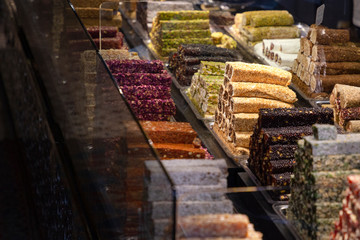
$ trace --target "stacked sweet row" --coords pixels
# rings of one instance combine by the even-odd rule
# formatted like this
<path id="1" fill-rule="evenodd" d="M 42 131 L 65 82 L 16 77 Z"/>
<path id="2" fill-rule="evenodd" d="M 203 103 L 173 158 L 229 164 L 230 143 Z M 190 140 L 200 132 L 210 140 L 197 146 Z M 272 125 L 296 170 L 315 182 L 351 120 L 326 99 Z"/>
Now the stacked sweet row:
<path id="1" fill-rule="evenodd" d="M 159 11 L 153 21 L 153 26 L 150 35 L 152 44 L 157 52 L 162 56 L 168 56 L 172 52 L 176 52 L 177 47 L 181 44 L 192 44 L 192 43 L 213 45 L 211 35 L 209 21 L 209 11 Z"/>
<path id="2" fill-rule="evenodd" d="M 99 49 L 100 47 L 100 30 L 101 32 L 101 49 L 122 49 L 124 46 L 124 38 L 123 34 L 119 31 L 117 27 L 105 26 L 99 27 L 95 26 L 97 27 L 88 27 L 87 29 L 95 44 Z"/>
<path id="3" fill-rule="evenodd" d="M 348 185 L 349 186 L 346 192 L 346 196 L 342 202 L 342 209 L 339 213 L 339 219 L 335 225 L 335 229 L 332 235 L 331 239 L 335 240 L 350 239 L 360 239 L 360 230 L 359 226 L 360 218 L 359 206 L 360 180 L 360 175 L 351 175 L 347 177 Z"/>
<path id="4" fill-rule="evenodd" d="M 290 83 L 291 77 L 290 73 L 280 69 L 268 66 L 256 64 L 250 64 L 239 62 L 227 62 L 223 84 L 220 89 L 219 95 L 218 106 L 215 112 L 215 118 L 214 129 L 223 139 L 233 151 L 237 155 L 249 154 L 249 148 L 250 138 L 254 127 L 258 118 L 258 113 L 260 108 L 288 108 L 293 107 L 293 103 L 297 101 L 295 93 L 287 87 Z"/>
<path id="5" fill-rule="evenodd" d="M 147 190 L 145 198 L 147 205 L 146 223 L 154 239 L 162 238 L 166 239 L 170 238 L 172 230 L 172 220 L 173 206 L 177 209 L 178 222 L 177 227 L 177 237 L 181 238 L 199 238 L 214 237 L 230 239 L 234 238 L 261 239 L 262 235 L 254 231 L 253 227 L 246 216 L 238 214 L 233 214 L 233 206 L 231 201 L 227 199 L 225 195 L 227 184 L 227 163 L 223 160 L 172 160 L 162 162 L 174 183 L 175 187 L 177 201 L 175 206 L 172 197 L 172 189 L 159 163 L 155 161 L 146 161 L 145 185 Z"/>
<path id="6" fill-rule="evenodd" d="M 330 96 L 330 102 L 334 107 L 334 112 L 335 120 L 338 125 L 342 127 L 348 132 L 360 132 L 360 88 L 341 84 L 336 84 Z"/>
<path id="7" fill-rule="evenodd" d="M 202 116 L 211 118 L 214 116 L 215 112 L 218 102 L 219 91 L 221 86 L 223 82 L 223 77 L 225 70 L 225 63 L 219 62 L 213 62 L 201 61 L 200 68 L 198 72 L 194 74 L 191 84 L 189 88 L 186 93 L 189 98 Z"/>
<path id="8" fill-rule="evenodd" d="M 72 0 L 71 2 L 75 8 L 78 15 L 86 27 L 95 26 L 108 26 L 121 27 L 122 23 L 122 18 L 120 12 L 117 11 L 119 6 L 119 1 L 115 0 Z M 99 21 L 101 15 L 101 25 Z"/>
<path id="9" fill-rule="evenodd" d="M 298 38 L 294 38 L 292 39 L 264 39 L 262 42 L 262 54 L 269 60 L 275 63 L 279 66 L 281 67 L 285 67 L 290 70 L 292 66 L 294 61 L 297 57 L 300 47 L 300 39 Z"/>
<path id="10" fill-rule="evenodd" d="M 288 12 L 284 10 L 271 10 L 267 11 L 250 11 L 242 13 L 235 14 L 235 24 L 233 25 L 233 29 L 240 39 L 246 43 L 250 46 L 254 46 L 255 44 L 259 43 L 264 39 L 272 39 L 295 38 L 299 38 L 299 31 L 296 26 L 292 26 L 294 22 L 292 15 Z"/>
<path id="11" fill-rule="evenodd" d="M 350 42 L 350 35 L 348 30 L 344 29 L 329 29 L 322 26 L 311 26 L 311 27 L 306 38 L 301 38 L 300 49 L 296 60 L 293 65 L 292 70 L 294 74 L 295 83 L 306 93 L 311 97 L 321 96 L 328 97 L 336 83 L 349 85 L 360 86 L 360 84 L 358 80 L 360 76 L 360 49 L 354 43 Z"/>
<path id="12" fill-rule="evenodd" d="M 151 31 L 153 19 L 156 17 L 157 12 L 162 11 L 168 11 L 193 10 L 194 8 L 192 3 L 191 2 L 181 1 L 149 1 L 145 2 L 138 2 L 137 5 L 136 18 L 137 20 L 142 26 L 146 31 Z"/>
<path id="13" fill-rule="evenodd" d="M 175 104 L 170 95 L 171 77 L 164 69 L 163 63 L 158 60 L 153 61 L 139 60 L 110 60 L 105 62 L 108 64 L 109 68 L 128 101 L 131 108 L 139 120 L 159 120 L 161 121 L 168 120 L 175 114 L 176 110 Z"/>
<path id="14" fill-rule="evenodd" d="M 207 150 L 202 147 L 200 139 L 197 138 L 197 133 L 193 129 L 189 123 L 185 122 L 145 121 L 140 121 L 141 125 L 151 141 L 152 140 L 154 148 L 157 150 L 161 159 L 191 159 L 207 159 L 211 158 Z"/>
<path id="15" fill-rule="evenodd" d="M 351 174 L 360 174 L 360 134 L 337 134 L 337 130 L 335 126 L 329 125 L 313 125 L 314 136 L 306 136 L 303 141 L 298 142 L 298 149 L 295 154 L 296 162 L 294 169 L 294 176 L 291 180 L 291 196 L 289 206 L 288 216 L 302 236 L 307 239 L 328 239 L 334 223 L 337 214 L 341 208 L 341 201 L 345 197 L 346 177 Z"/>
<path id="16" fill-rule="evenodd" d="M 184 44 L 179 46 L 176 52 L 170 56 L 169 63 L 169 68 L 174 74 L 176 78 L 180 85 L 184 86 L 188 86 L 191 84 L 192 76 L 199 70 L 201 61 L 223 62 L 232 61 L 236 61 L 241 60 L 242 57 L 235 51 L 227 49 L 217 47 L 209 45 L 195 44 Z"/>
<path id="17" fill-rule="evenodd" d="M 294 154 L 297 148 L 297 141 L 303 137 L 312 134 L 312 125 L 316 123 L 333 124 L 333 111 L 328 108 L 317 109 L 313 108 L 279 108 L 275 109 L 260 109 L 258 122 L 251 137 L 250 144 L 250 156 L 248 162 L 249 167 L 254 173 L 263 185 L 280 186 L 290 186 L 290 175 L 292 174 L 295 160 Z M 284 191 L 279 194 L 275 194 L 274 198 L 280 200 L 288 200 L 287 191 Z"/>

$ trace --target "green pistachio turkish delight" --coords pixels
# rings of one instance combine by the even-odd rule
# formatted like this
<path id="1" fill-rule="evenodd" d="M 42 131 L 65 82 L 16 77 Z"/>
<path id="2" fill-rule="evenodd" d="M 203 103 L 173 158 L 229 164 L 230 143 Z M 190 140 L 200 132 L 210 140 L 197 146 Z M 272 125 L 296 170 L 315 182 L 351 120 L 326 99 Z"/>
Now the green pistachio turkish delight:
<path id="1" fill-rule="evenodd" d="M 224 76 L 225 70 L 225 63 L 219 62 L 213 62 L 205 61 L 201 61 L 200 68 L 200 73 L 206 75 L 217 75 Z"/>
<path id="2" fill-rule="evenodd" d="M 156 18 L 160 20 L 186 20 L 205 19 L 209 19 L 209 11 L 203 11 L 190 10 L 186 11 L 159 11 L 157 14 Z"/>
<path id="3" fill-rule="evenodd" d="M 202 29 L 205 30 L 209 29 L 209 20 L 193 20 L 183 21 L 179 20 L 167 21 L 160 20 L 159 23 L 159 27 L 163 30 L 177 30 L 181 29 L 186 30 L 191 30 L 195 29 L 200 30 Z"/>
<path id="4" fill-rule="evenodd" d="M 212 44 L 212 40 L 209 38 L 181 38 L 177 39 L 163 39 L 160 43 L 159 41 L 159 45 L 166 49 L 173 48 L 177 48 L 180 44 L 189 43 L 203 44 L 207 44 L 211 45 Z"/>

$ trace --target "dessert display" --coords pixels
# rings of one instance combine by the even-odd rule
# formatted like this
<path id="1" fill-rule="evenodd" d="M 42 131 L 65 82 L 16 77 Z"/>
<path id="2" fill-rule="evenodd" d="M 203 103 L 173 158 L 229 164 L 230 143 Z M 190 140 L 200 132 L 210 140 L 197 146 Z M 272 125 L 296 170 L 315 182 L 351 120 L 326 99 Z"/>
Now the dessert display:
<path id="1" fill-rule="evenodd" d="M 236 155 L 245 155 L 249 154 L 250 137 L 258 118 L 258 113 L 261 108 L 289 108 L 293 107 L 293 103 L 297 101 L 296 95 L 288 86 L 291 81 L 291 73 L 274 67 L 257 64 L 251 64 L 240 62 L 227 62 L 226 64 L 224 80 L 219 92 L 218 105 L 215 114 L 215 122 L 213 128 L 215 132 L 231 150 Z"/>
<path id="2" fill-rule="evenodd" d="M 329 108 L 277 108 L 273 109 L 260 109 L 258 121 L 251 136 L 250 143 L 250 156 L 248 162 L 248 166 L 263 185 L 278 186 L 290 186 L 290 175 L 292 174 L 295 161 L 295 152 L 297 149 L 297 141 L 303 137 L 313 134 L 312 125 L 316 123 L 333 124 L 333 110 Z M 273 198 L 277 200 L 288 200 L 288 191 L 273 194 Z"/>
<path id="3" fill-rule="evenodd" d="M 349 239 L 359 239 L 360 234 L 359 231 L 359 223 L 360 219 L 359 210 L 359 202 L 360 180 L 360 175 L 351 175 L 347 177 L 348 187 L 346 191 L 346 195 L 342 202 L 342 207 L 339 213 L 339 218 L 335 225 L 335 230 L 334 230 L 330 239 L 334 240 Z"/>
<path id="4" fill-rule="evenodd" d="M 197 134 L 188 122 L 176 122 L 154 121 L 141 121 L 141 125 L 148 136 L 152 141 L 154 147 L 157 151 L 161 159 L 195 159 L 206 159 L 211 157 L 207 150 L 201 146 L 201 141 L 197 138 Z"/>
<path id="5" fill-rule="evenodd" d="M 120 49 L 125 48 L 124 43 L 124 35 L 120 32 L 119 31 L 117 27 L 105 26 L 100 27 L 96 26 L 94 27 L 88 27 L 87 29 L 94 42 L 98 49 L 99 47 L 100 49 L 100 30 L 101 32 L 101 49 Z"/>
<path id="6" fill-rule="evenodd" d="M 215 46 L 198 44 L 184 44 L 179 46 L 176 52 L 170 56 L 169 62 L 169 66 L 170 70 L 174 73 L 178 83 L 182 86 L 190 86 L 193 75 L 199 70 L 201 61 L 220 62 L 224 63 L 228 61 L 238 61 L 242 59 L 242 57 L 237 51 L 228 49 L 220 48 Z M 221 75 L 222 73 L 218 74 Z"/>
<path id="7" fill-rule="evenodd" d="M 140 120 L 167 121 L 175 114 L 176 110 L 175 104 L 170 95 L 171 77 L 166 71 L 162 62 L 158 60 L 151 61 L 141 60 L 108 60 L 106 62 L 129 104 L 136 117 Z"/>
<path id="8" fill-rule="evenodd" d="M 140 23 L 144 30 L 149 31 L 151 31 L 153 18 L 154 19 L 156 16 L 157 12 L 162 11 L 178 11 L 193 10 L 194 8 L 192 3 L 191 2 L 181 1 L 148 1 L 146 2 L 138 2 L 137 5 L 136 18 L 139 23 Z"/>
<path id="9" fill-rule="evenodd" d="M 219 62 L 213 62 L 201 61 L 200 68 L 193 76 L 192 81 L 190 87 L 186 91 L 187 95 L 202 117 L 207 118 L 214 118 L 215 110 L 217 106 L 219 93 L 220 88 L 223 83 L 223 77 L 225 70 L 225 63 Z"/>
<path id="10" fill-rule="evenodd" d="M 300 38 L 293 38 L 291 39 L 264 39 L 260 45 L 256 45 L 254 49 L 257 54 L 265 59 L 269 63 L 275 66 L 277 66 L 286 70 L 290 70 L 292 67 L 294 62 L 297 57 L 300 47 Z"/>
<path id="11" fill-rule="evenodd" d="M 343 128 L 348 132 L 360 132 L 360 87 L 348 86 L 349 85 L 336 84 L 330 96 L 330 102 L 334 107 L 334 118 L 337 124 Z"/>
<path id="12" fill-rule="evenodd" d="M 294 75 L 293 83 L 309 97 L 319 99 L 324 98 L 328 98 L 336 83 L 348 85 L 360 86 L 360 82 L 358 80 L 360 76 L 360 48 L 350 41 L 350 35 L 349 30 L 343 29 L 331 29 L 320 26 L 311 26 L 308 34 L 306 38 L 301 38 L 300 44 L 300 48 L 297 59 L 293 64 L 292 71 Z"/>
<path id="13" fill-rule="evenodd" d="M 89 0 L 91 1 L 83 0 L 75 0 L 71 1 L 78 15 L 83 23 L 86 27 L 95 26 L 106 26 L 121 27 L 122 23 L 122 18 L 120 12 L 117 12 L 119 5 L 119 1 L 113 0 L 107 1 L 109 0 Z M 101 25 L 99 20 L 101 16 Z"/>
<path id="14" fill-rule="evenodd" d="M 331 125 L 324 125 L 314 124 L 314 136 L 305 136 L 304 139 L 298 142 L 298 148 L 295 154 L 296 163 L 294 166 L 294 173 L 291 179 L 291 194 L 287 216 L 294 225 L 302 237 L 309 239 L 318 239 L 329 238 L 339 211 L 342 207 L 342 200 L 346 195 L 346 179 L 348 175 L 360 173 L 360 134 L 337 134 L 337 130 L 335 126 Z"/>
<path id="15" fill-rule="evenodd" d="M 177 200 L 177 216 L 182 217 L 203 214 L 208 214 L 233 213 L 233 206 L 231 201 L 226 198 L 224 192 L 227 186 L 227 166 L 225 160 L 195 160 L 182 159 L 178 160 L 161 160 L 164 166 L 175 185 Z M 145 222 L 155 238 L 163 237 L 165 239 L 169 233 L 167 229 L 171 230 L 172 218 L 172 209 L 174 206 L 172 191 L 170 184 L 166 176 L 158 161 L 145 161 L 145 195 L 144 199 L 148 209 Z M 210 191 L 219 190 L 219 192 L 205 192 Z"/>
<path id="16" fill-rule="evenodd" d="M 152 29 L 150 33 L 150 37 L 152 46 L 160 56 L 167 57 L 171 53 L 176 51 L 179 45 L 184 44 L 203 44 L 212 45 L 212 43 L 209 21 L 209 11 L 197 11 L 159 11 L 153 21 Z"/>
<path id="17" fill-rule="evenodd" d="M 258 11 L 250 11 L 236 14 L 233 27 L 233 30 L 238 38 L 243 42 L 249 46 L 254 46 L 259 43 L 264 39 L 280 39 L 299 38 L 299 31 L 297 27 L 293 26 L 294 22 L 293 16 L 289 12 L 285 10 L 262 10 Z"/>

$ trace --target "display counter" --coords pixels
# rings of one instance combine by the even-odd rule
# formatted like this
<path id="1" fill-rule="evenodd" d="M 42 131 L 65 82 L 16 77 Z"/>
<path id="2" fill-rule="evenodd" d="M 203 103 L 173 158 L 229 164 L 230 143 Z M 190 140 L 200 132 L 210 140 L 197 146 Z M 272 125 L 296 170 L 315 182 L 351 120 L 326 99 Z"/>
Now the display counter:
<path id="1" fill-rule="evenodd" d="M 357 152 L 332 152 L 333 167 L 312 168 L 297 163 L 317 159 L 319 166 L 325 158 L 309 158 L 308 151 L 315 151 L 313 140 L 324 132 L 329 141 L 320 145 L 332 146 L 332 140 L 343 139 L 344 130 L 333 128 L 311 127 L 315 124 L 334 124 L 333 110 L 322 105 L 329 104 L 329 92 L 326 98 L 311 98 L 290 81 L 295 75 L 267 61 L 252 28 L 258 30 L 261 19 L 248 19 L 249 24 L 236 22 L 246 19 L 231 3 L 211 4 L 203 2 L 83 1 L 34 1 L 7 0 L 0 6 L 7 12 L 2 18 L 5 41 L 0 47 L 2 59 L 1 79 L 4 85 L 18 137 L 22 144 L 28 161 L 27 165 L 43 238 L 58 238 L 62 233 L 66 239 L 80 238 L 99 239 L 192 239 L 211 237 L 249 239 L 305 239 L 306 234 L 315 239 L 321 234 L 333 231 L 347 183 L 346 176 L 358 173 Z M 308 25 L 289 12 L 275 13 L 273 26 L 266 26 L 270 32 L 278 32 L 276 23 L 287 31 L 294 31 L 300 43 L 300 36 L 307 36 Z M 250 32 L 246 42 L 236 31 L 237 23 Z M 303 176 L 316 179 L 305 183 L 311 190 L 301 186 Z M 226 9 L 226 5 L 230 11 L 207 12 L 210 7 Z M 308 212 L 302 207 L 302 200 L 315 208 Z M 243 3 L 242 9 L 251 10 L 255 5 Z M 283 22 L 277 23 L 277 14 L 284 14 Z M 296 47 L 296 57 L 306 54 Z M 316 202 L 318 194 L 327 200 Z M 338 163 L 345 156 L 346 166 Z M 350 46 L 340 46 L 358 49 L 358 44 Z M 357 146 L 357 136 L 354 136 L 353 146 Z M 302 144 L 297 141 L 304 137 L 306 144 Z M 337 197 L 331 197 L 335 190 L 339 193 Z M 252 42 L 258 44 L 257 48 L 250 46 Z"/>

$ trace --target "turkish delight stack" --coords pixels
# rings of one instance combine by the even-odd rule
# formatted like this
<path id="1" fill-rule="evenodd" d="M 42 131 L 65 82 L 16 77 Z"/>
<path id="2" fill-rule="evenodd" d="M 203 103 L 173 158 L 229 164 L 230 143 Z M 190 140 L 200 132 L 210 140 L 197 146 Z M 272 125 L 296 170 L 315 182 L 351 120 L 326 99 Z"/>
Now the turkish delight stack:
<path id="1" fill-rule="evenodd" d="M 293 171 L 295 160 L 294 154 L 297 149 L 297 141 L 303 137 L 313 134 L 312 125 L 316 123 L 333 124 L 333 110 L 329 108 L 277 108 L 273 109 L 260 109 L 258 121 L 250 140 L 250 156 L 248 162 L 249 167 L 263 185 L 278 186 L 290 186 L 290 177 Z M 289 191 L 283 191 L 279 193 L 274 191 L 273 198 L 277 200 L 288 200 L 288 195 Z"/>
<path id="2" fill-rule="evenodd" d="M 215 114 L 214 130 L 233 151 L 237 155 L 244 155 L 249 154 L 250 137 L 257 122 L 259 109 L 264 108 L 289 108 L 293 107 L 293 103 L 297 100 L 295 92 L 288 88 L 291 81 L 291 73 L 281 69 L 269 66 L 257 64 L 251 64 L 240 62 L 226 62 L 224 80 L 219 92 L 218 105 Z"/>
<path id="3" fill-rule="evenodd" d="M 151 43 L 158 54 L 165 57 L 169 56 L 169 54 L 176 51 L 179 45 L 184 44 L 203 44 L 212 45 L 212 43 L 209 21 L 209 11 L 193 11 L 159 11 L 153 21 L 153 25 L 150 34 Z"/>
<path id="4" fill-rule="evenodd" d="M 360 87 L 349 86 L 349 85 L 336 84 L 330 96 L 330 102 L 334 107 L 334 118 L 337 124 L 343 128 L 348 132 L 360 132 Z"/>
<path id="5" fill-rule="evenodd" d="M 200 68 L 193 76 L 191 84 L 186 93 L 189 98 L 202 116 L 206 118 L 213 118 L 215 113 L 215 109 L 217 108 L 219 92 L 220 88 L 223 83 L 223 78 L 225 70 L 225 63 L 219 62 L 215 62 L 201 61 Z"/>
<path id="6" fill-rule="evenodd" d="M 122 23 L 122 18 L 120 12 L 117 11 L 119 6 L 119 1 L 113 0 L 75 0 L 71 2 L 75 8 L 75 10 L 83 23 L 86 27 L 95 26 L 106 26 L 121 27 Z M 101 16 L 101 25 L 99 20 Z"/>
<path id="7" fill-rule="evenodd" d="M 220 62 L 224 63 L 228 61 L 238 61 L 242 59 L 242 57 L 237 51 L 213 46 L 212 45 L 194 44 L 183 44 L 178 47 L 178 51 L 172 54 L 169 59 L 169 68 L 174 74 L 179 84 L 183 86 L 188 86 L 191 84 L 192 76 L 199 70 L 201 61 Z"/>
<path id="8" fill-rule="evenodd" d="M 291 194 L 287 216 L 295 226 L 301 236 L 305 239 L 329 239 L 337 214 L 342 207 L 342 200 L 346 195 L 346 179 L 348 175 L 360 173 L 360 134 L 337 134 L 337 128 L 333 125 L 313 124 L 314 136 L 306 136 L 298 142 L 298 148 L 295 154 L 296 163 L 294 166 L 294 172 L 291 181 Z"/>
<path id="9" fill-rule="evenodd" d="M 100 37 L 101 37 L 101 49 L 119 49 L 126 48 L 124 45 L 124 35 L 120 32 L 119 31 L 117 27 L 105 26 L 97 27 L 99 26 L 95 26 L 93 27 L 87 27 L 87 30 L 92 38 L 97 48 L 100 48 Z M 101 32 L 101 36 L 100 36 L 100 32 Z"/>
<path id="10" fill-rule="evenodd" d="M 235 14 L 235 23 L 233 26 L 233 30 L 241 40 L 249 46 L 253 46 L 260 42 L 264 39 L 280 39 L 299 38 L 299 29 L 294 25 L 294 20 L 292 15 L 288 11 L 284 10 L 262 10 L 258 11 L 251 11 Z"/>
<path id="11" fill-rule="evenodd" d="M 224 34 L 221 32 L 213 32 L 211 35 L 214 45 L 216 45 L 218 47 L 231 49 L 235 49 L 237 47 L 237 43 L 233 38 L 228 35 Z"/>
<path id="12" fill-rule="evenodd" d="M 145 161 L 145 178 L 144 182 L 145 188 L 145 195 L 144 200 L 147 204 L 145 210 L 145 223 L 153 239 L 170 239 L 169 234 L 171 235 L 174 213 L 172 208 L 177 207 L 177 217 L 182 217 L 205 214 L 233 214 L 233 206 L 232 201 L 228 200 L 225 196 L 227 185 L 227 178 L 228 174 L 226 160 L 197 160 L 182 159 L 178 160 L 163 160 L 161 161 L 173 183 L 175 188 L 176 203 L 174 203 L 173 194 L 170 183 L 165 174 L 158 161 Z"/>
<path id="13" fill-rule="evenodd" d="M 151 61 L 143 60 L 108 60 L 106 62 L 129 104 L 136 117 L 140 120 L 165 121 L 169 120 L 171 116 L 175 115 L 176 109 L 175 104 L 170 94 L 171 77 L 164 68 L 164 66 L 162 62 L 158 60 Z"/>
<path id="14" fill-rule="evenodd" d="M 146 2 L 138 2 L 137 5 L 136 18 L 137 20 L 146 31 L 151 31 L 153 18 L 154 19 L 156 16 L 157 12 L 162 11 L 178 11 L 193 10 L 194 8 L 193 4 L 191 2 L 183 1 L 148 1 Z"/>
<path id="15" fill-rule="evenodd" d="M 262 42 L 262 53 L 264 57 L 273 62 L 280 67 L 285 68 L 283 69 L 289 70 L 291 69 L 300 49 L 300 38 L 293 38 L 291 39 L 264 39 Z"/>
<path id="16" fill-rule="evenodd" d="M 125 49 L 103 49 L 99 51 L 104 61 L 112 60 L 138 60 L 140 59 L 137 52 L 130 52 L 129 50 Z"/>
<path id="17" fill-rule="evenodd" d="M 360 182 L 360 175 L 351 175 L 347 177 L 348 187 L 346 191 L 346 196 L 342 202 L 342 208 L 339 213 L 339 219 L 335 225 L 335 229 L 332 234 L 331 239 L 335 240 L 350 239 L 360 239 L 360 229 L 359 225 L 360 219 L 359 204 Z"/>
<path id="18" fill-rule="evenodd" d="M 321 26 L 311 26 L 306 38 L 301 38 L 300 47 L 296 61 L 294 61 L 292 69 L 293 74 L 296 75 L 294 83 L 308 96 L 314 98 L 319 97 L 328 98 L 336 83 L 356 86 L 360 86 L 360 48 L 350 41 L 350 34 L 348 29 L 331 29 Z"/>
<path id="19" fill-rule="evenodd" d="M 197 134 L 190 124 L 186 122 L 176 122 L 154 121 L 141 121 L 142 126 L 149 139 L 151 139 L 153 146 L 157 151 L 159 155 L 162 160 L 171 159 L 207 159 L 211 158 L 210 154 L 208 153 L 206 149 L 201 146 L 201 140 L 197 138 Z"/>

